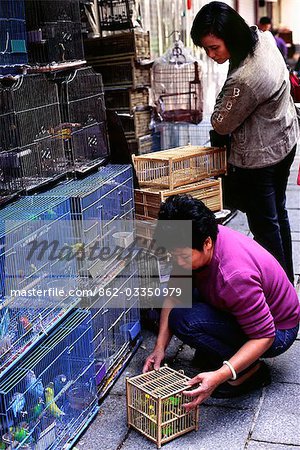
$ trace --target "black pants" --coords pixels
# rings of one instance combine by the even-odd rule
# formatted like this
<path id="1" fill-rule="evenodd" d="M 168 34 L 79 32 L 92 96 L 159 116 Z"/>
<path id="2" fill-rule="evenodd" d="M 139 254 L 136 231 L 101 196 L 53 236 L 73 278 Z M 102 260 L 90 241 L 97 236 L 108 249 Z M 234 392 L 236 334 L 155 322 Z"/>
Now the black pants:
<path id="1" fill-rule="evenodd" d="M 241 202 L 239 209 L 243 210 L 247 216 L 249 227 L 253 235 L 255 240 L 271 253 L 279 262 L 286 272 L 291 282 L 293 283 L 294 277 L 292 255 L 292 246 L 291 233 L 288 215 L 286 207 L 286 189 L 291 165 L 294 159 L 296 150 L 296 145 L 285 159 L 275 165 L 258 169 L 245 169 L 234 167 L 230 176 L 233 176 L 235 188 L 239 190 Z"/>

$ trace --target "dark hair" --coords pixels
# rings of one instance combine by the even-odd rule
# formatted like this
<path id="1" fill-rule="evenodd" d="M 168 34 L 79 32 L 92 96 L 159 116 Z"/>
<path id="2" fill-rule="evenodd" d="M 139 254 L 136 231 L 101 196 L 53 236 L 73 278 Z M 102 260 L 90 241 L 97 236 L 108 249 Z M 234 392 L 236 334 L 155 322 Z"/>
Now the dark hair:
<path id="1" fill-rule="evenodd" d="M 195 45 L 200 46 L 202 38 L 210 34 L 212 34 L 224 41 L 226 47 L 230 54 L 230 59 L 231 67 L 236 67 L 249 55 L 253 55 L 258 38 L 255 30 L 250 28 L 242 17 L 232 8 L 223 2 L 214 1 L 202 7 L 194 19 L 191 31 L 191 36 Z"/>
<path id="2" fill-rule="evenodd" d="M 259 21 L 259 24 L 264 25 L 270 24 L 272 23 L 270 18 L 266 16 L 262 17 L 261 17 Z"/>
<path id="3" fill-rule="evenodd" d="M 215 242 L 218 234 L 218 226 L 213 212 L 205 206 L 203 202 L 188 195 L 173 195 L 168 198 L 165 203 L 162 203 L 159 213 L 155 236 L 157 243 L 168 250 L 177 248 L 192 247 L 202 252 L 205 240 L 209 237 Z"/>

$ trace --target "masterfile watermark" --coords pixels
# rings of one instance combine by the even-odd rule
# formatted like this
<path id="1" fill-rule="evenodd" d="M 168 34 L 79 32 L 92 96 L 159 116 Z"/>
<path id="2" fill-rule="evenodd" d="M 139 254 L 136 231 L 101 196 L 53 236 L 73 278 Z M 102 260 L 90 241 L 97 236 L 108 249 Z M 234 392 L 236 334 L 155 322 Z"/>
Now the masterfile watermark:
<path id="1" fill-rule="evenodd" d="M 164 287 L 127 287 L 121 288 L 101 287 L 97 287 L 93 289 L 82 289 L 78 288 L 67 291 L 58 288 L 38 289 L 34 288 L 26 290 L 27 289 L 21 289 L 11 290 L 10 295 L 12 297 L 24 297 L 28 298 L 33 297 L 39 297 L 44 298 L 51 297 L 55 298 L 59 297 L 63 298 L 72 297 L 99 297 L 114 298 L 121 295 L 127 297 L 147 297 L 145 296 L 153 297 L 158 296 L 167 297 L 171 296 L 176 297 L 180 297 L 182 293 L 181 288 L 170 287 L 172 288 Z"/>
<path id="2" fill-rule="evenodd" d="M 55 307 L 62 304 L 66 305 L 76 299 L 84 303 L 83 307 L 101 307 L 107 301 L 108 307 L 129 308 L 132 301 L 140 307 L 160 307 L 166 297 L 172 296 L 183 302 L 186 308 L 192 301 L 192 271 L 177 271 L 171 286 L 167 284 L 171 272 L 172 264 L 169 251 L 164 244 L 164 240 L 157 234 L 155 224 L 142 221 L 114 220 L 106 222 L 98 219 L 90 220 L 82 220 L 76 216 L 76 220 L 41 220 L 32 220 L 28 222 L 9 221 L 7 228 L 10 231 L 1 242 L 0 251 L 0 264 L 3 269 L 3 281 L 0 285 L 0 301 L 12 299 L 12 307 L 47 307 L 47 302 Z M 191 221 L 182 221 L 187 238 L 184 246 L 192 247 Z M 176 246 L 177 237 L 175 232 L 174 238 Z"/>
<path id="3" fill-rule="evenodd" d="M 12 297 L 27 297 L 25 298 L 36 297 L 46 298 L 51 297 L 55 298 L 62 297 L 60 298 L 75 297 L 93 297 L 97 295 L 97 289 L 80 289 L 78 288 L 74 289 L 70 289 L 68 292 L 63 289 L 57 288 L 53 288 L 41 289 L 36 288 L 26 289 L 19 289 L 11 290 L 10 295 Z"/>

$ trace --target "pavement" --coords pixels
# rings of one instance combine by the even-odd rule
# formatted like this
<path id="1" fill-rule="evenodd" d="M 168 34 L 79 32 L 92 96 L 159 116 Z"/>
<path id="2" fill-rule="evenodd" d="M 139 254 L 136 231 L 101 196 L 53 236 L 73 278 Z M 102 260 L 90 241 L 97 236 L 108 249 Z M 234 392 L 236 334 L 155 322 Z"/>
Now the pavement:
<path id="1" fill-rule="evenodd" d="M 272 383 L 268 386 L 236 399 L 225 400 L 209 399 L 200 406 L 199 430 L 190 432 L 164 445 L 164 450 L 300 450 L 300 333 L 297 340 L 286 353 L 276 358 L 267 360 L 272 376 Z M 75 446 L 79 450 L 153 450 L 157 446 L 134 430 L 127 428 L 126 411 L 125 378 L 141 373 L 143 362 L 154 346 L 155 336 L 153 332 L 144 329 L 142 344 L 123 373 L 101 405 L 98 415 Z M 292 231 L 294 264 L 296 277 L 300 289 L 300 186 L 295 185 L 300 161 L 300 149 L 298 145 L 298 151 L 292 168 L 287 191 L 287 203 Z M 174 337 L 167 352 L 167 362 L 173 369 L 183 369 L 188 377 L 197 374 L 190 364 L 194 351 Z M 240 212 L 226 225 L 251 236 L 245 215 Z"/>

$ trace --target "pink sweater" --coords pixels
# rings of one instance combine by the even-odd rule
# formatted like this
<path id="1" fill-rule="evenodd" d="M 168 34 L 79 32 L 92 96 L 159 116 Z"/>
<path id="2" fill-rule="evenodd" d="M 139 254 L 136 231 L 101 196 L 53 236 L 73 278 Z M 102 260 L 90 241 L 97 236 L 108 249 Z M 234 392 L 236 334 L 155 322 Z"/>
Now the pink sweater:
<path id="1" fill-rule="evenodd" d="M 201 271 L 194 273 L 194 286 L 198 288 L 202 299 L 219 309 L 225 310 L 233 314 L 236 318 L 244 332 L 250 338 L 274 337 L 276 329 L 287 329 L 295 327 L 300 321 L 300 303 L 296 292 L 280 265 L 271 254 L 270 254 L 255 241 L 240 233 L 219 225 L 219 231 L 215 245 L 213 257 L 208 267 Z"/>

